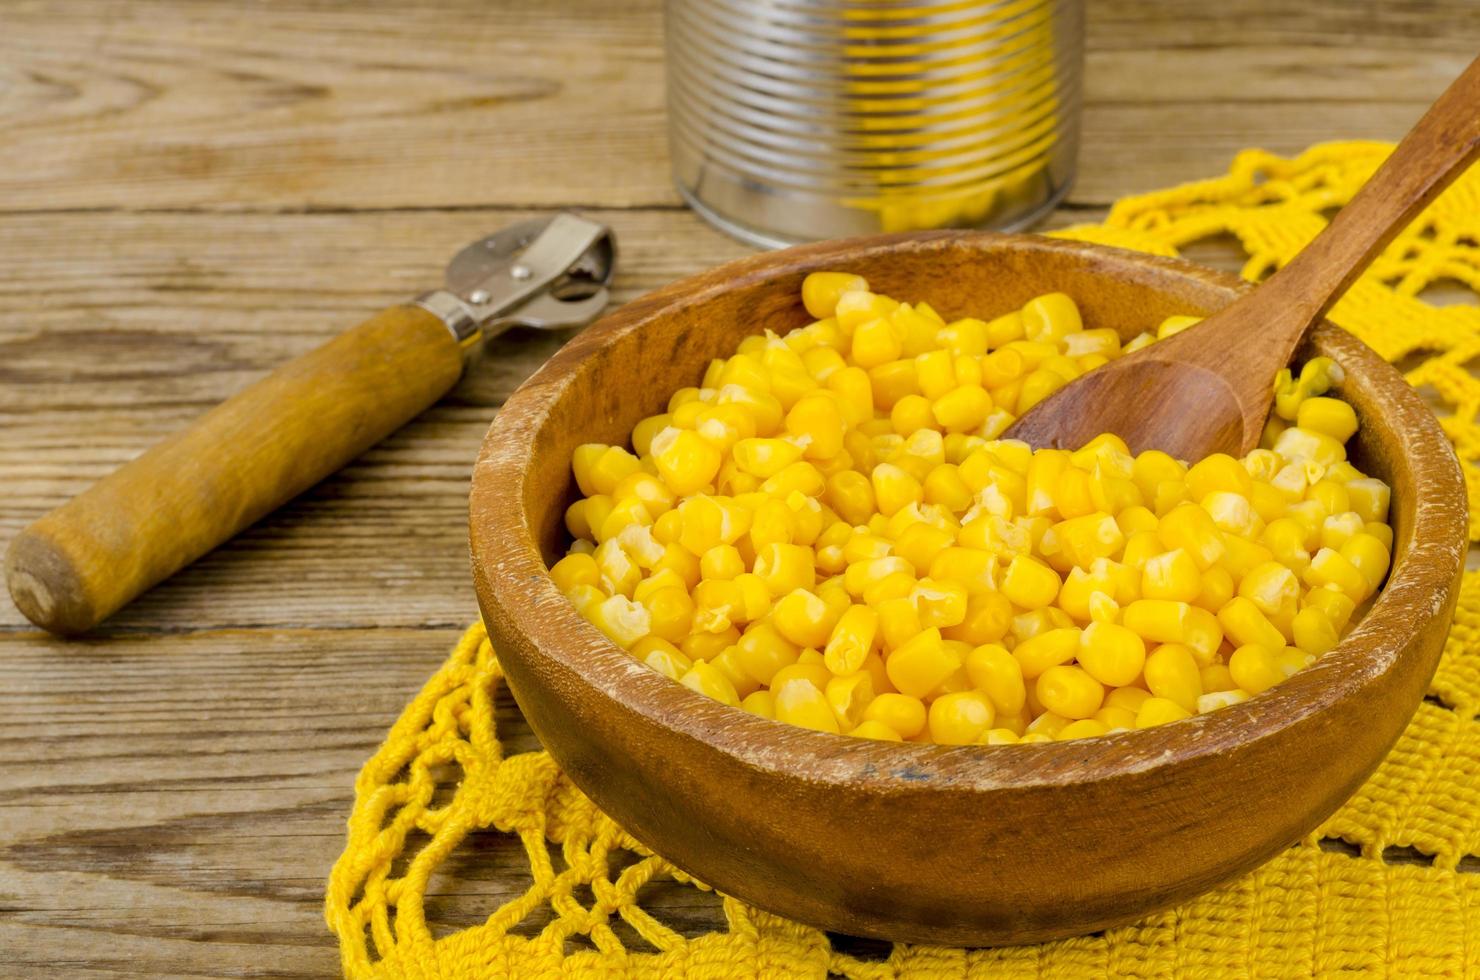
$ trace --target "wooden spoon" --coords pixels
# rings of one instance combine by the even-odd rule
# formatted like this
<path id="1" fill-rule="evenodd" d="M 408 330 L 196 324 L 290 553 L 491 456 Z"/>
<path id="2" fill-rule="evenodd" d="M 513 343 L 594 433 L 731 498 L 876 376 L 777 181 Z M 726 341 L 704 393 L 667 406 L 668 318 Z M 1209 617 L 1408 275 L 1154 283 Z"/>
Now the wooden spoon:
<path id="1" fill-rule="evenodd" d="M 1123 438 L 1134 452 L 1156 448 L 1190 461 L 1221 451 L 1241 457 L 1258 445 L 1272 401 L 1274 375 L 1288 364 L 1302 339 L 1401 229 L 1453 181 L 1480 152 L 1480 61 L 1478 57 L 1435 103 L 1364 186 L 1309 245 L 1264 284 L 1196 326 L 1101 367 L 1072 382 L 1022 416 L 1004 434 L 1039 447 L 1077 448 L 1100 433 L 1111 432 Z"/>

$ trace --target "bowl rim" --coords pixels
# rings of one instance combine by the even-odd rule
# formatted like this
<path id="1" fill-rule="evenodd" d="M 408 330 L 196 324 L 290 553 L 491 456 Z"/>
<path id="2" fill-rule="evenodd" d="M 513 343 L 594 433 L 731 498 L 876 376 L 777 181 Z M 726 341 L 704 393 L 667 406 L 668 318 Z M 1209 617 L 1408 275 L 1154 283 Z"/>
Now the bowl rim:
<path id="1" fill-rule="evenodd" d="M 470 545 L 480 600 L 581 684 L 623 711 L 700 742 L 750 768 L 866 791 L 948 786 L 979 791 L 1065 786 L 1128 777 L 1159 766 L 1232 751 L 1269 739 L 1365 689 L 1394 667 L 1412 635 L 1451 603 L 1468 545 L 1466 495 L 1458 461 L 1435 416 L 1394 368 L 1353 336 L 1326 322 L 1317 328 L 1325 346 L 1339 348 L 1339 360 L 1388 394 L 1393 430 L 1411 431 L 1426 451 L 1411 459 L 1416 487 L 1426 487 L 1385 586 L 1357 626 L 1330 652 L 1271 691 L 1229 707 L 1162 726 L 1068 741 L 994 746 L 888 742 L 817 732 L 758 717 L 690 690 L 635 660 L 577 613 L 550 579 L 526 507 L 528 466 L 551 409 L 578 381 L 582 368 L 598 351 L 675 309 L 697 305 L 738 286 L 765 286 L 778 275 L 846 266 L 849 258 L 901 249 L 968 248 L 1076 253 L 1092 275 L 1098 266 L 1150 279 L 1182 278 L 1232 297 L 1252 286 L 1234 276 L 1183 260 L 1073 240 L 980 231 L 946 230 L 841 239 L 743 257 L 641 296 L 598 321 L 551 358 L 508 399 L 489 428 L 474 470 L 470 500 Z"/>

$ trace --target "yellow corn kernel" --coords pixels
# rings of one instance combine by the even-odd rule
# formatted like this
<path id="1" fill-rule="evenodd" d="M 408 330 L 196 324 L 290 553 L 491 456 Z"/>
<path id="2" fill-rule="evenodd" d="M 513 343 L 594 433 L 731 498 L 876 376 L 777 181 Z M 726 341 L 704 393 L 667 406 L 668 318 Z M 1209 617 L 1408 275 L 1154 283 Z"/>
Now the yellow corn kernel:
<path id="1" fill-rule="evenodd" d="M 986 330 L 989 348 L 995 349 L 1025 337 L 1025 323 L 1021 311 L 1013 311 L 989 321 L 986 325 Z"/>
<path id="2" fill-rule="evenodd" d="M 1195 464 L 1186 472 L 1186 480 L 1189 496 L 1194 500 L 1201 501 L 1214 492 L 1228 492 L 1247 498 L 1252 490 L 1253 479 L 1241 462 L 1226 454 L 1216 452 Z"/>
<path id="3" fill-rule="evenodd" d="M 921 632 L 923 628 L 919 620 L 917 609 L 913 601 L 907 597 L 900 597 L 880 603 L 877 607 L 880 634 L 886 647 L 891 650 L 897 649 Z"/>
<path id="4" fill-rule="evenodd" d="M 929 578 L 938 581 L 946 581 L 958 584 L 970 595 L 993 591 L 997 580 L 996 557 L 989 552 L 953 546 L 944 548 L 935 555 L 927 569 Z"/>
<path id="5" fill-rule="evenodd" d="M 662 556 L 654 566 L 653 573 L 668 569 L 676 575 L 690 588 L 696 586 L 701 577 L 698 559 L 690 552 L 677 543 L 665 545 Z"/>
<path id="6" fill-rule="evenodd" d="M 1053 740 L 1072 720 L 1045 710 L 1034 718 L 1026 728 L 1026 735 L 1019 740 L 1027 741 L 1036 736 L 1042 736 L 1042 740 Z"/>
<path id="7" fill-rule="evenodd" d="M 1051 628 L 1018 643 L 1011 652 L 1017 661 L 1025 680 L 1035 680 L 1049 668 L 1066 664 L 1073 660 L 1079 651 L 1081 630 L 1073 628 Z"/>
<path id="8" fill-rule="evenodd" d="M 959 386 L 936 398 L 931 408 L 932 417 L 944 429 L 954 432 L 966 432 L 980 427 L 986 418 L 994 410 L 994 403 L 985 389 L 978 385 L 970 384 Z"/>
<path id="9" fill-rule="evenodd" d="M 1071 722 L 1059 731 L 1056 740 L 1063 741 L 1081 738 L 1094 737 L 1107 734 L 1109 730 L 1107 726 L 1092 717 Z"/>
<path id="10" fill-rule="evenodd" d="M 810 590 L 816 587 L 815 553 L 812 548 L 801 545 L 775 543 L 764 546 L 757 552 L 753 572 L 764 582 L 772 596 L 782 596 L 797 590 Z"/>
<path id="11" fill-rule="evenodd" d="M 976 645 L 995 643 L 1005 636 L 1011 624 L 1013 612 L 1010 600 L 998 592 L 969 593 L 965 617 L 959 624 L 943 629 L 943 637 Z"/>
<path id="12" fill-rule="evenodd" d="M 1338 631 L 1345 628 L 1356 608 L 1356 603 L 1340 589 L 1332 584 L 1324 587 L 1310 589 L 1304 597 L 1303 605 L 1320 609 Z"/>
<path id="13" fill-rule="evenodd" d="M 1105 699 L 1105 706 L 1119 708 L 1127 710 L 1134 714 L 1151 695 L 1148 691 L 1141 687 L 1129 686 L 1110 690 Z"/>
<path id="14" fill-rule="evenodd" d="M 1273 447 L 1274 451 L 1286 459 L 1294 461 L 1308 460 L 1325 466 L 1344 460 L 1346 456 L 1344 447 L 1340 442 L 1323 433 L 1296 426 L 1285 430 L 1280 434 Z"/>
<path id="15" fill-rule="evenodd" d="M 880 317 L 861 323 L 854 329 L 851 340 L 851 358 L 854 363 L 866 369 L 877 367 L 900 358 L 904 347 L 889 320 Z"/>
<path id="16" fill-rule="evenodd" d="M 1064 520 L 1052 526 L 1060 552 L 1073 566 L 1088 567 L 1097 559 L 1109 557 L 1121 551 L 1126 541 L 1125 536 L 1114 518 L 1104 513 L 1092 513 Z"/>
<path id="17" fill-rule="evenodd" d="M 1184 548 L 1175 549 L 1148 558 L 1142 568 L 1141 595 L 1147 599 L 1161 599 L 1194 602 L 1200 593 L 1202 585 L 1198 565 Z"/>
<path id="18" fill-rule="evenodd" d="M 840 733 L 840 727 L 837 719 L 823 692 L 810 681 L 804 678 L 791 679 L 773 691 L 775 720 L 821 732 Z"/>
<path id="19" fill-rule="evenodd" d="M 633 656 L 655 671 L 673 680 L 679 680 L 692 666 L 692 662 L 670 643 L 656 637 L 650 636 L 635 643 L 631 651 Z"/>
<path id="20" fill-rule="evenodd" d="M 1323 655 L 1336 647 L 1339 642 L 1339 633 L 1326 612 L 1317 606 L 1308 606 L 1295 614 L 1291 627 L 1295 646 L 1303 652 L 1318 657 Z"/>
<path id="21" fill-rule="evenodd" d="M 864 711 L 875 696 L 871 677 L 868 673 L 861 671 L 847 676 L 836 676 L 829 679 L 824 690 L 825 699 L 842 728 L 852 729 L 864 720 Z"/>
<path id="22" fill-rule="evenodd" d="M 1230 690 L 1225 690 L 1207 693 L 1198 698 L 1198 714 L 1206 713 L 1248 700 L 1250 696 L 1247 692 L 1240 689 L 1235 688 Z"/>
<path id="23" fill-rule="evenodd" d="M 758 688 L 758 682 L 743 670 L 737 659 L 737 646 L 731 646 L 707 662 L 729 681 L 735 690 L 738 697 L 743 698 Z"/>
<path id="24" fill-rule="evenodd" d="M 1230 673 L 1240 689 L 1252 695 L 1259 694 L 1286 679 L 1276 660 L 1275 651 L 1282 649 L 1282 645 L 1272 648 L 1257 644 L 1239 646 L 1230 656 L 1228 666 Z"/>
<path id="25" fill-rule="evenodd" d="M 1078 663 L 1092 677 L 1101 684 L 1112 687 L 1119 687 L 1131 684 L 1142 673 L 1146 659 L 1145 643 L 1140 636 L 1128 628 L 1109 622 L 1094 622 L 1085 628 L 1081 636 L 1077 656 Z"/>
<path id="26" fill-rule="evenodd" d="M 854 274 L 834 272 L 815 272 L 807 275 L 803 281 L 801 292 L 803 304 L 809 314 L 819 321 L 834 316 L 839 299 L 846 292 L 866 292 L 869 288 L 866 279 Z"/>
<path id="27" fill-rule="evenodd" d="M 1268 617 L 1278 615 L 1290 609 L 1297 603 L 1300 596 L 1300 583 L 1295 573 L 1281 563 L 1274 561 L 1266 561 L 1248 570 L 1239 582 L 1238 595 L 1248 600 Z"/>
<path id="28" fill-rule="evenodd" d="M 1229 640 L 1237 645 L 1261 645 L 1273 649 L 1280 649 L 1285 642 L 1282 634 L 1250 599 L 1240 596 L 1229 601 L 1218 613 L 1218 620 Z"/>
<path id="29" fill-rule="evenodd" d="M 1164 339 L 1181 332 L 1201 322 L 1202 318 L 1188 315 L 1174 315 L 1168 317 L 1159 324 L 1156 333 L 1157 339 Z"/>
<path id="30" fill-rule="evenodd" d="M 983 321 L 973 318 L 964 318 L 946 325 L 937 332 L 936 341 L 954 354 L 980 356 L 986 353 L 988 346 L 988 337 L 987 324 Z"/>
<path id="31" fill-rule="evenodd" d="M 1153 696 L 1174 702 L 1190 714 L 1196 710 L 1196 700 L 1202 693 L 1199 664 L 1191 649 L 1184 645 L 1176 643 L 1165 643 L 1152 650 L 1146 658 L 1144 670 L 1145 683 Z"/>
<path id="32" fill-rule="evenodd" d="M 721 450 L 695 432 L 670 427 L 656 434 L 652 443 L 653 459 L 664 482 L 674 493 L 683 496 L 699 492 L 714 479 L 723 460 Z"/>
<path id="33" fill-rule="evenodd" d="M 677 501 L 676 495 L 656 477 L 645 471 L 629 474 L 618 482 L 613 490 L 612 495 L 616 500 L 637 499 L 646 507 L 650 515 L 655 519 L 672 509 Z"/>
<path id="34" fill-rule="evenodd" d="M 1022 318 L 1025 335 L 1031 341 L 1057 344 L 1069 335 L 1081 331 L 1083 326 L 1078 308 L 1072 298 L 1060 291 L 1043 295 L 1030 300 L 1022 309 Z"/>
<path id="35" fill-rule="evenodd" d="M 738 707 L 741 699 L 730 682 L 716 667 L 704 661 L 697 661 L 679 679 L 680 683 L 696 692 L 728 705 Z"/>
<path id="36" fill-rule="evenodd" d="M 801 458 L 803 451 L 801 447 L 792 442 L 779 438 L 752 438 L 740 439 L 733 445 L 732 452 L 735 463 L 740 470 L 761 479 L 769 478 Z"/>
<path id="37" fill-rule="evenodd" d="M 1322 434 L 1340 443 L 1346 443 L 1357 432 L 1358 424 L 1355 412 L 1349 404 L 1336 398 L 1324 397 L 1313 397 L 1300 402 L 1295 423 L 1301 428 Z"/>
<path id="38" fill-rule="evenodd" d="M 1318 660 L 1317 656 L 1293 646 L 1286 646 L 1275 652 L 1275 662 L 1285 677 L 1289 677 L 1314 664 Z"/>
<path id="39" fill-rule="evenodd" d="M 834 614 L 833 610 L 817 595 L 805 589 L 798 588 L 781 597 L 774 605 L 771 614 L 772 622 L 780 634 L 798 646 L 820 648 L 825 645 L 841 613 Z"/>
<path id="40" fill-rule="evenodd" d="M 665 545 L 674 544 L 679 540 L 683 526 L 683 520 L 681 514 L 675 509 L 670 509 L 656 519 L 653 524 L 653 533 L 655 540 Z"/>
<path id="41" fill-rule="evenodd" d="M 1159 525 L 1159 520 L 1150 509 L 1142 505 L 1131 505 L 1121 510 L 1116 516 L 1116 520 L 1122 532 L 1127 538 L 1134 534 L 1150 532 L 1154 532 Z"/>
<path id="42" fill-rule="evenodd" d="M 824 661 L 829 670 L 838 675 L 852 674 L 861 668 L 867 655 L 875 649 L 878 637 L 878 613 L 868 606 L 852 605 L 839 619 L 827 641 L 824 653 Z"/>
<path id="43" fill-rule="evenodd" d="M 902 741 L 901 736 L 891 728 L 881 722 L 871 720 L 867 720 L 846 732 L 849 736 L 854 737 L 885 741 Z"/>
<path id="44" fill-rule="evenodd" d="M 1358 570 L 1366 580 L 1369 594 L 1376 591 L 1386 576 L 1390 562 L 1388 546 L 1381 540 L 1364 532 L 1352 536 L 1339 547 L 1339 554 Z"/>
<path id="45" fill-rule="evenodd" d="M 1186 638 L 1187 622 L 1193 607 L 1184 601 L 1153 599 L 1140 599 L 1129 604 L 1123 611 L 1122 623 L 1145 640 L 1157 643 L 1184 643 Z"/>
<path id="46" fill-rule="evenodd" d="M 746 571 L 746 566 L 737 548 L 728 544 L 721 544 L 708 549 L 700 558 L 701 575 L 704 579 L 723 580 L 731 580 Z"/>
<path id="47" fill-rule="evenodd" d="M 565 516 L 566 527 L 573 537 L 592 541 L 596 540 L 595 530 L 601 527 L 614 506 L 614 500 L 608 495 L 597 495 L 575 501 L 567 510 Z"/>
<path id="48" fill-rule="evenodd" d="M 923 501 L 923 488 L 919 480 L 898 466 L 890 463 L 882 463 L 875 467 L 871 475 L 871 483 L 879 513 L 887 517 L 892 515 L 910 503 L 919 503 Z"/>
<path id="49" fill-rule="evenodd" d="M 771 684 L 777 672 L 798 662 L 801 649 L 784 637 L 770 623 L 758 622 L 748 626 L 745 632 L 734 645 L 734 662 L 741 671 L 758 683 L 767 685 Z"/>
<path id="50" fill-rule="evenodd" d="M 1302 577 L 1306 584 L 1314 588 L 1333 584 L 1356 604 L 1362 602 L 1372 590 L 1367 578 L 1353 563 L 1337 551 L 1323 547 L 1312 558 Z"/>
<path id="51" fill-rule="evenodd" d="M 1008 728 L 995 728 L 987 731 L 979 738 L 977 744 L 988 745 L 1006 745 L 1017 744 L 1020 740 L 1019 735 Z"/>
<path id="52" fill-rule="evenodd" d="M 1031 610 L 1049 606 L 1057 596 L 1061 583 L 1059 575 L 1046 565 L 1030 557 L 1021 554 L 1013 557 L 1002 577 L 1000 591 L 1017 606 Z"/>
<path id="53" fill-rule="evenodd" d="M 797 400 L 785 417 L 785 426 L 788 433 L 800 443 L 804 444 L 804 454 L 812 459 L 828 459 L 842 452 L 846 421 L 834 395 L 818 393 L 804 396 Z"/>
<path id="54" fill-rule="evenodd" d="M 885 662 L 890 682 L 899 692 L 913 697 L 922 698 L 936 689 L 944 680 L 961 667 L 960 659 L 955 652 L 944 644 L 939 629 L 929 628 L 922 631 L 892 652 Z"/>
<path id="55" fill-rule="evenodd" d="M 636 424 L 633 430 L 631 438 L 633 448 L 638 457 L 645 457 L 650 455 L 651 443 L 656 434 L 671 425 L 671 415 L 664 413 L 645 418 Z"/>
<path id="56" fill-rule="evenodd" d="M 965 668 L 971 684 L 989 698 L 1001 716 L 1012 716 L 1020 712 L 1026 700 L 1026 689 L 1021 667 L 1016 659 L 1002 645 L 990 643 L 974 647 L 965 659 Z"/>
<path id="57" fill-rule="evenodd" d="M 691 632 L 695 611 L 695 603 L 687 591 L 678 585 L 657 589 L 640 602 L 647 609 L 650 619 L 650 632 L 655 636 L 674 643 L 680 642 Z"/>
<path id="58" fill-rule="evenodd" d="M 1137 729 L 1149 728 L 1191 717 L 1193 713 L 1175 701 L 1160 697 L 1151 697 L 1144 702 L 1137 712 L 1135 723 Z"/>
<path id="59" fill-rule="evenodd" d="M 854 525 L 863 524 L 876 512 L 874 491 L 870 479 L 859 472 L 849 470 L 837 473 L 828 478 L 824 499 L 843 519 Z"/>
<path id="60" fill-rule="evenodd" d="M 1201 667 L 1199 673 L 1202 690 L 1206 692 L 1224 691 L 1234 689 L 1237 685 L 1228 669 L 1227 665 L 1222 663 L 1215 663 Z"/>
<path id="61" fill-rule="evenodd" d="M 980 691 L 969 690 L 941 695 L 931 704 L 928 713 L 928 726 L 933 741 L 939 744 L 953 744 L 958 745 L 975 743 L 995 722 L 996 711 L 992 701 Z"/>
<path id="62" fill-rule="evenodd" d="M 1098 721 L 1108 731 L 1135 729 L 1136 712 L 1123 707 L 1114 706 L 1107 703 L 1093 716 L 1093 720 Z"/>
<path id="63" fill-rule="evenodd" d="M 929 569 L 938 556 L 952 544 L 955 537 L 950 531 L 924 523 L 912 523 L 896 539 L 892 548 L 892 553 L 906 561 L 915 569 Z"/>
<path id="64" fill-rule="evenodd" d="M 1158 536 L 1166 549 L 1182 549 L 1189 555 L 1201 570 L 1205 570 L 1218 562 L 1225 555 L 1227 549 L 1221 534 L 1208 513 L 1199 506 L 1191 503 L 1184 503 L 1176 506 L 1162 518 L 1158 531 Z"/>
<path id="65" fill-rule="evenodd" d="M 963 513 L 974 503 L 972 491 L 961 476 L 958 466 L 947 463 L 933 467 L 923 483 L 924 502 L 943 506 L 954 513 Z"/>
<path id="66" fill-rule="evenodd" d="M 563 593 L 568 593 L 573 587 L 580 585 L 597 586 L 600 581 L 601 574 L 596 562 L 590 555 L 578 554 L 569 554 L 550 568 L 550 575 L 557 588 Z"/>
<path id="67" fill-rule="evenodd" d="M 697 661 L 702 660 L 707 661 L 720 655 L 725 649 L 736 644 L 742 638 L 738 627 L 732 626 L 718 633 L 702 632 L 693 632 L 679 643 L 681 651 L 692 660 Z"/>
<path id="68" fill-rule="evenodd" d="M 620 447 L 597 444 L 584 444 L 574 449 L 572 457 L 572 469 L 577 483 L 583 495 L 612 494 L 616 486 L 623 478 L 640 471 L 641 465 L 637 458 Z"/>
<path id="69" fill-rule="evenodd" d="M 1331 548 L 1339 551 L 1346 542 L 1356 535 L 1364 532 L 1365 524 L 1358 513 L 1352 511 L 1333 514 L 1323 521 L 1320 532 L 1319 543 L 1321 547 Z"/>
<path id="70" fill-rule="evenodd" d="M 1364 522 L 1386 522 L 1390 504 L 1390 489 L 1383 481 L 1372 478 L 1363 478 L 1348 482 L 1346 486 L 1350 500 L 1350 507 L 1359 514 Z"/>
<path id="71" fill-rule="evenodd" d="M 763 688 L 755 691 L 741 700 L 739 705 L 742 710 L 762 718 L 769 719 L 775 719 L 775 711 L 774 696 L 771 691 Z"/>
<path id="72" fill-rule="evenodd" d="M 1025 413 L 1063 386 L 1067 380 L 1060 375 L 1047 369 L 1038 369 L 1030 372 L 1022 379 L 1022 386 L 1015 405 L 1012 410 L 1019 416 Z"/>
<path id="73" fill-rule="evenodd" d="M 731 580 L 706 580 L 701 581 L 693 593 L 695 609 L 691 628 L 696 632 L 720 633 L 741 622 L 744 609 L 744 597 L 739 587 Z"/>
<path id="74" fill-rule="evenodd" d="M 864 709 L 865 722 L 874 722 L 887 726 L 903 738 L 911 739 L 923 732 L 927 723 L 927 710 L 923 702 L 918 698 L 899 693 L 880 693 Z"/>
<path id="75" fill-rule="evenodd" d="M 1057 665 L 1046 669 L 1035 681 L 1035 691 L 1038 699 L 1046 709 L 1060 716 L 1075 720 L 1090 718 L 1102 705 L 1105 692 L 1104 686 L 1082 667 L 1067 665 Z"/>

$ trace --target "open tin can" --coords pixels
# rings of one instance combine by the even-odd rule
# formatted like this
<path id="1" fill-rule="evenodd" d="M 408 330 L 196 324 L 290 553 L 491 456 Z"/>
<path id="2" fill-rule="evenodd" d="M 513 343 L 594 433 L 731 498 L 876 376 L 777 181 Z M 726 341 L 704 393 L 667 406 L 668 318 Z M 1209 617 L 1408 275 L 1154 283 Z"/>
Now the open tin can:
<path id="1" fill-rule="evenodd" d="M 746 241 L 771 247 L 815 239 L 948 226 L 1023 227 L 1051 209 L 1071 184 L 1077 148 L 1083 49 L 1083 0 L 668 0 L 666 25 L 670 146 L 676 185 L 691 206 L 713 224 Z"/>

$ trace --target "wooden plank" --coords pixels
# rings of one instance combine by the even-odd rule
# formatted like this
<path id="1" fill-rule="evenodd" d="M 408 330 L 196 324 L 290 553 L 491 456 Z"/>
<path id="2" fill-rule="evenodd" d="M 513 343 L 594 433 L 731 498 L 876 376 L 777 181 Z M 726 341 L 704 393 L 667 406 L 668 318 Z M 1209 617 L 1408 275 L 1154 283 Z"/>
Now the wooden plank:
<path id="1" fill-rule="evenodd" d="M 0 36 L 0 62 L 9 65 L 5 141 L 0 147 L 0 209 L 113 208 L 260 209 L 599 205 L 613 207 L 676 206 L 666 155 L 659 0 L 571 0 L 555 5 L 490 5 L 480 0 L 437 0 L 409 9 L 387 0 L 345 6 L 328 0 L 288 0 L 265 7 L 149 0 L 8 3 Z M 1397 5 L 1321 0 L 1295 5 L 1233 0 L 1219 4 L 1090 3 L 1084 136 L 1076 201 L 1103 204 L 1125 194 L 1219 171 L 1235 150 L 1254 144 L 1289 153 L 1322 139 L 1398 137 L 1480 46 L 1480 22 L 1468 0 Z"/>

